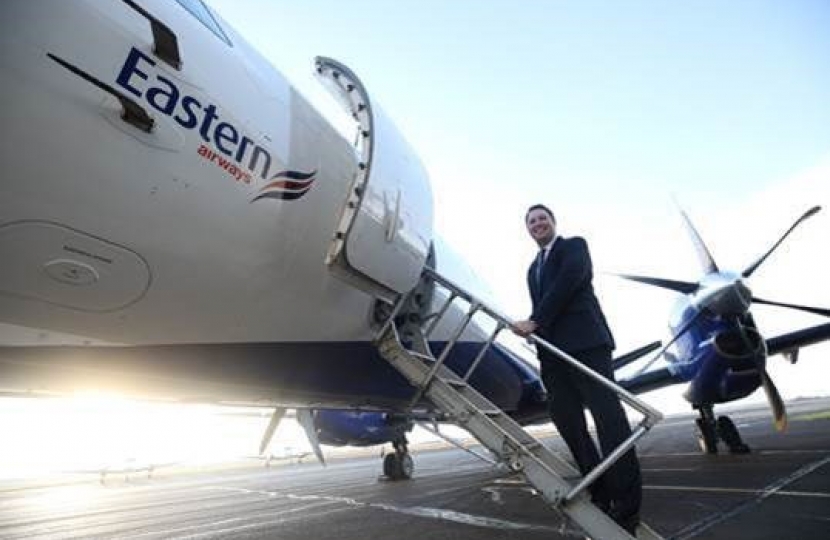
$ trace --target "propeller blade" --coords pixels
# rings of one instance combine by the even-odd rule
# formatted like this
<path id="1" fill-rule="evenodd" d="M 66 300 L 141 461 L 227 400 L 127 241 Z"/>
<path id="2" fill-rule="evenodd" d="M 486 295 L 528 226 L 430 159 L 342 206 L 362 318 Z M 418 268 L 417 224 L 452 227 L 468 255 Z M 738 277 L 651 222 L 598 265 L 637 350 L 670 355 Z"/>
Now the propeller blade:
<path id="1" fill-rule="evenodd" d="M 758 358 L 756 365 L 760 373 L 761 383 L 772 411 L 776 429 L 780 432 L 785 430 L 787 426 L 787 418 L 784 404 L 777 389 L 768 374 L 765 367 L 763 358 Z M 749 326 L 745 326 L 739 318 L 736 322 L 741 331 L 741 337 L 749 348 L 753 347 L 746 331 Z"/>
<path id="2" fill-rule="evenodd" d="M 762 386 L 769 402 L 773 413 L 775 427 L 777 431 L 782 432 L 786 430 L 788 423 L 786 411 L 784 404 L 776 387 L 767 373 L 766 370 L 762 370 L 761 373 Z"/>
<path id="3" fill-rule="evenodd" d="M 690 294 L 698 289 L 698 284 L 694 283 L 680 281 L 661 278 L 623 274 L 613 274 L 619 277 L 630 280 L 667 289 L 686 294 Z"/>
<path id="4" fill-rule="evenodd" d="M 310 444 L 319 462 L 325 466 L 326 464 L 321 448 L 314 424 L 312 413 L 311 409 L 299 409 L 297 412 L 297 420 L 303 428 Z"/>
<path id="5" fill-rule="evenodd" d="M 759 304 L 769 305 L 799 310 L 823 316 L 830 317 L 830 309 L 799 305 L 777 302 L 754 297 L 752 297 L 752 301 Z"/>
<path id="6" fill-rule="evenodd" d="M 612 364 L 614 370 L 619 369 L 639 359 L 649 353 L 660 348 L 663 343 L 660 341 L 656 341 L 629 352 L 613 359 Z"/>
<path id="7" fill-rule="evenodd" d="M 653 358 L 652 358 L 631 377 L 632 378 L 637 377 L 643 373 L 661 357 L 665 354 L 668 349 L 694 325 L 703 314 L 704 310 L 699 310 L 695 315 L 690 318 L 677 332 L 667 344 L 663 346 Z"/>
<path id="8" fill-rule="evenodd" d="M 276 407 L 262 438 L 259 449 L 259 455 L 263 454 L 270 443 L 277 428 L 287 409 L 280 407 Z"/>
<path id="9" fill-rule="evenodd" d="M 698 258 L 705 273 L 707 274 L 720 271 L 719 270 L 712 256 L 701 237 L 688 216 L 684 210 L 678 206 L 679 210 L 683 219 L 688 233 L 694 245 Z"/>
<path id="10" fill-rule="evenodd" d="M 743 271 L 742 276 L 746 278 L 751 276 L 766 259 L 783 241 L 800 223 L 819 212 L 821 210 L 821 206 L 814 206 L 800 217 L 779 239 L 767 252 Z"/>

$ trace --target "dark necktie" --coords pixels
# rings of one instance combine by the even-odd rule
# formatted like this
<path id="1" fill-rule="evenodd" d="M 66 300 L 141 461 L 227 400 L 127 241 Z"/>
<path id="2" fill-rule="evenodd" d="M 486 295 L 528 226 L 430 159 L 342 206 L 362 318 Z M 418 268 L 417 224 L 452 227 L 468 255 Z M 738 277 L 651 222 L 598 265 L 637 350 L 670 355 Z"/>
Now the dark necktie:
<path id="1" fill-rule="evenodd" d="M 535 266 L 535 275 L 537 290 L 541 293 L 542 285 L 542 268 L 545 262 L 545 258 L 546 250 L 544 249 L 540 249 L 536 259 Z"/>

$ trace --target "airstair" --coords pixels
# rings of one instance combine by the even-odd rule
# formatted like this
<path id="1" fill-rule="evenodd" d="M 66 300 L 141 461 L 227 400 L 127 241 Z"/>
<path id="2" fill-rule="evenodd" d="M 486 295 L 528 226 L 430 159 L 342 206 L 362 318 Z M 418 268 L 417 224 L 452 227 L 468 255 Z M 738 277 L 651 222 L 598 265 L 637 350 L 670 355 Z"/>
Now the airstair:
<path id="1" fill-rule="evenodd" d="M 633 537 L 593 504 L 586 489 L 624 454 L 662 418 L 661 414 L 619 386 L 599 375 L 559 349 L 535 335 L 530 337 L 537 345 L 547 348 L 562 359 L 617 393 L 623 401 L 642 414 L 643 418 L 630 437 L 583 478 L 574 466 L 549 449 L 473 388 L 469 383 L 470 377 L 501 331 L 511 328 L 510 320 L 451 281 L 427 267 L 421 279 L 429 286 L 439 286 L 447 292 L 447 298 L 439 311 L 432 316 L 426 329 L 418 323 L 415 333 L 410 331 L 404 340 L 409 346 L 403 346 L 396 319 L 409 299 L 409 295 L 401 295 L 378 333 L 376 342 L 382 356 L 417 389 L 411 403 L 412 408 L 425 397 L 448 419 L 465 429 L 512 471 L 521 472 L 553 508 L 565 514 L 594 540 L 627 540 Z M 464 375 L 458 375 L 443 364 L 477 313 L 493 320 L 495 328 Z M 470 307 L 436 359 L 429 347 L 430 336 L 456 300 L 467 303 Z M 646 526 L 640 526 L 636 538 L 661 539 L 659 535 Z M 569 479 L 579 478 L 575 485 Z"/>

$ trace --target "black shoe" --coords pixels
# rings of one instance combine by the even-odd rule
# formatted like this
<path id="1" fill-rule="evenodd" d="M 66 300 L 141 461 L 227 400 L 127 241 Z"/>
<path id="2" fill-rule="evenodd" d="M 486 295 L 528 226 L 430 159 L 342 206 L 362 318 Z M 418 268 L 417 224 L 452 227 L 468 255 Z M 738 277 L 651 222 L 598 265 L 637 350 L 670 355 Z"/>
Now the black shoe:
<path id="1" fill-rule="evenodd" d="M 630 534 L 636 537 L 636 530 L 640 522 L 640 518 L 638 513 L 626 515 L 620 515 L 613 510 L 607 513 L 613 520 Z"/>
<path id="2" fill-rule="evenodd" d="M 603 512 L 609 515 L 611 507 L 611 502 L 597 498 L 592 497 L 591 503 Z"/>
<path id="3" fill-rule="evenodd" d="M 636 530 L 639 525 L 640 521 L 639 515 L 634 515 L 620 519 L 614 518 L 615 522 L 628 532 L 632 536 L 636 537 Z"/>

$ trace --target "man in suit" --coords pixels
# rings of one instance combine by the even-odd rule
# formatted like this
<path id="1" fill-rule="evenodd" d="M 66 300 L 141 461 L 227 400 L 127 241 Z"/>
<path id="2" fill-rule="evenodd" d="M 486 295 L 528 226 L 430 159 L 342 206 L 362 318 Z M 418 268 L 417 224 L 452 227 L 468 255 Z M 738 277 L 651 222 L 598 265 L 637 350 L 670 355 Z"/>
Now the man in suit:
<path id="1" fill-rule="evenodd" d="M 514 323 L 514 331 L 521 336 L 536 334 L 610 380 L 614 379 L 612 365 L 613 337 L 592 287 L 592 265 L 587 245 L 582 237 L 563 238 L 556 235 L 556 221 L 550 209 L 538 203 L 530 207 L 525 216 L 526 229 L 541 249 L 528 270 L 527 280 L 533 307 L 531 318 Z M 542 378 L 548 392 L 551 418 L 568 446 L 583 476 L 631 434 L 627 418 L 617 395 L 542 347 L 538 347 Z M 642 495 L 641 473 L 635 451 L 631 449 L 591 487 L 592 501 L 633 535 L 639 522 L 639 512 Z M 588 431 L 584 410 L 587 406 L 593 417 L 602 452 L 598 450 Z"/>

